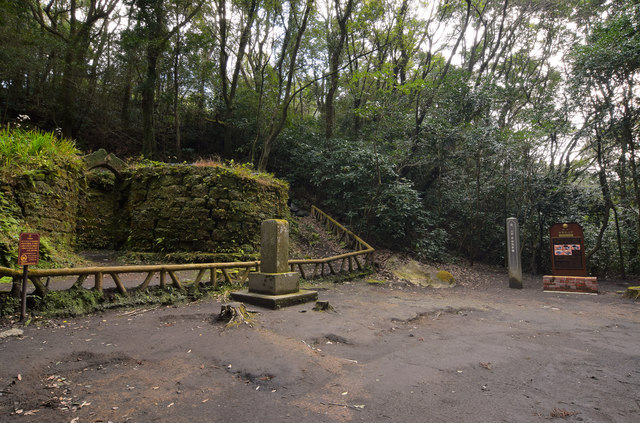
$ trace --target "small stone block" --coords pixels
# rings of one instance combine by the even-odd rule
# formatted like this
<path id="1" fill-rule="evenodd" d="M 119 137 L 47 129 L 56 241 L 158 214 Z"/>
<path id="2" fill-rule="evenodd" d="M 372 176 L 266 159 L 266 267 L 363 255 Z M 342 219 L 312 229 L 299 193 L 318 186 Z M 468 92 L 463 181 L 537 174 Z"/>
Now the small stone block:
<path id="1" fill-rule="evenodd" d="M 249 292 L 272 295 L 279 295 L 293 293 L 299 291 L 299 275 L 297 272 L 277 273 L 267 273 L 257 272 L 249 274 L 248 288 Z"/>
<path id="2" fill-rule="evenodd" d="M 318 300 L 318 294 L 316 291 L 302 290 L 294 293 L 279 295 L 268 295 L 249 292 L 248 290 L 231 292 L 231 297 L 236 301 L 272 309 L 277 309 L 283 307 L 295 305 Z"/>

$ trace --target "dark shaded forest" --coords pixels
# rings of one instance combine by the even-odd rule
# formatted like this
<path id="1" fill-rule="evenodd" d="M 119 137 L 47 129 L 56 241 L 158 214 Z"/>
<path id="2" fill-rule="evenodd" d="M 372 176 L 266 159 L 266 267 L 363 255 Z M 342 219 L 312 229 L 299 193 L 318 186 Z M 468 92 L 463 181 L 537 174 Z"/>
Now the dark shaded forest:
<path id="1" fill-rule="evenodd" d="M 170 162 L 189 162 L 216 157 L 273 173 L 291 183 L 293 201 L 303 204 L 314 202 L 378 246 L 409 252 L 425 259 L 505 264 L 505 218 L 513 216 L 520 220 L 524 270 L 541 273 L 550 269 L 548 229 L 553 222 L 575 221 L 585 228 L 587 255 L 592 274 L 640 274 L 640 185 L 636 149 L 639 142 L 640 6 L 637 1 L 595 0 L 0 0 L 0 120 L 4 126 L 39 128 L 73 139 L 85 153 L 102 147 L 120 156 Z"/>

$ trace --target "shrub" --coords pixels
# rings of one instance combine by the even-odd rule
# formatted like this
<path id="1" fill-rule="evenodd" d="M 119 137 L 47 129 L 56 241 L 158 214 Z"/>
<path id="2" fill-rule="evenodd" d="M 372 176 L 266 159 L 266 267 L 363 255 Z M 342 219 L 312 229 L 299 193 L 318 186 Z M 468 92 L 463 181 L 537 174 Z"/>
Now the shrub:
<path id="1" fill-rule="evenodd" d="M 364 237 L 376 242 L 380 245 L 400 250 L 409 250 L 415 247 L 417 241 L 423 237 L 432 223 L 432 218 L 425 210 L 419 193 L 409 181 L 398 177 L 392 158 L 388 155 L 378 153 L 377 148 L 371 143 L 334 138 L 329 140 L 310 134 L 301 134 L 293 130 L 284 135 L 278 156 L 288 156 L 281 164 L 281 171 L 288 176 L 294 186 L 303 186 L 313 191 L 320 206 Z"/>

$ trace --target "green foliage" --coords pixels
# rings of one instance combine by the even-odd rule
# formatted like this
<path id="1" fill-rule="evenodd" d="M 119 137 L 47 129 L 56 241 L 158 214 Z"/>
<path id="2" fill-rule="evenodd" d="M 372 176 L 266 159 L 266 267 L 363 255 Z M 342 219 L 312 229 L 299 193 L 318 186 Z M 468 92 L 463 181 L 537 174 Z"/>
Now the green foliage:
<path id="1" fill-rule="evenodd" d="M 20 215 L 20 210 L 10 196 L 8 199 L 7 195 L 0 192 L 0 266 L 7 267 L 15 267 L 17 262 L 18 255 L 17 246 L 20 232 L 22 232 L 24 228 L 16 217 Z"/>
<path id="2" fill-rule="evenodd" d="M 0 295 L 0 318 L 11 315 L 15 313 L 19 312 L 21 304 L 21 299 L 12 296 L 7 292 L 2 292 Z"/>
<path id="3" fill-rule="evenodd" d="M 450 255 L 448 252 L 449 238 L 447 232 L 441 228 L 435 228 L 416 242 L 415 248 L 415 252 L 420 259 L 425 260 L 430 260 L 440 262 L 444 262 L 450 260 Z"/>
<path id="4" fill-rule="evenodd" d="M 356 232 L 380 244 L 404 250 L 413 248 L 418 238 L 425 234 L 431 217 L 423 210 L 421 197 L 409 181 L 398 178 L 389 156 L 376 153 L 374 146 L 366 143 L 339 139 L 327 140 L 307 134 L 288 132 L 283 135 L 284 140 L 283 149 L 278 155 L 284 156 L 288 154 L 289 163 L 295 163 L 295 167 L 287 168 L 286 172 L 296 185 L 312 187 L 318 198 L 320 205 L 348 225 Z"/>
<path id="5" fill-rule="evenodd" d="M 5 172 L 11 169 L 27 169 L 48 168 L 59 162 L 73 162 L 78 160 L 77 155 L 79 152 L 76 148 L 74 142 L 65 138 L 59 138 L 54 133 L 35 130 L 9 129 L 5 128 L 0 130 L 0 161 Z"/>
<path id="6" fill-rule="evenodd" d="M 215 291 L 211 285 L 195 285 L 191 284 L 181 290 L 171 286 L 165 288 L 153 287 L 143 290 L 132 290 L 128 295 L 124 295 L 110 291 L 105 291 L 104 295 L 97 291 L 83 288 L 73 288 L 61 291 L 51 291 L 43 298 L 32 296 L 28 296 L 28 308 L 31 313 L 44 317 L 55 317 L 78 316 L 115 308 L 132 307 L 157 304 L 164 305 L 180 304 L 224 295 L 226 288 L 221 285 Z M 19 312 L 20 300 L 5 293 L 0 293 L 0 317 L 8 316 Z"/>
<path id="7" fill-rule="evenodd" d="M 610 10 L 611 15 L 605 20 L 596 24 L 593 30 L 589 35 L 584 45 L 576 45 L 572 53 L 574 75 L 584 81 L 590 79 L 606 83 L 612 79 L 618 84 L 626 82 L 627 78 L 640 68 L 640 4 L 626 4 L 618 9 Z"/>
<path id="8" fill-rule="evenodd" d="M 43 298 L 34 297 L 33 310 L 44 316 L 77 316 L 93 312 L 98 310 L 103 301 L 102 295 L 97 291 L 80 288 L 76 288 L 62 291 L 51 291 Z"/>

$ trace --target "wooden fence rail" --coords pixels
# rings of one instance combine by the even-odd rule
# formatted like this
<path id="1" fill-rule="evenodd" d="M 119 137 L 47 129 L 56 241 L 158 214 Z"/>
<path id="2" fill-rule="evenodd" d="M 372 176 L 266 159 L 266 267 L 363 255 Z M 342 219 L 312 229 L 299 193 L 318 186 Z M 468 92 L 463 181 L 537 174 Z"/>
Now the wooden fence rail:
<path id="1" fill-rule="evenodd" d="M 224 279 L 228 284 L 242 286 L 247 281 L 250 270 L 259 271 L 260 261 L 243 262 L 144 265 L 48 269 L 30 269 L 28 277 L 35 287 L 35 293 L 40 296 L 45 296 L 48 291 L 48 283 L 43 282 L 43 278 L 77 276 L 74 287 L 82 287 L 89 276 L 93 276 L 95 290 L 102 292 L 105 274 L 110 277 L 120 293 L 126 295 L 128 291 L 120 278 L 121 274 L 146 273 L 146 278 L 136 289 L 146 289 L 156 274 L 158 274 L 160 287 L 165 287 L 169 278 L 174 287 L 182 289 L 184 284 L 177 272 L 182 271 L 198 271 L 193 284 L 203 284 L 208 273 L 209 282 L 216 288 L 220 279 Z M 320 222 L 344 244 L 355 251 L 331 257 L 316 259 L 295 259 L 288 262 L 292 271 L 297 268 L 302 277 L 307 280 L 346 272 L 362 271 L 367 266 L 372 265 L 373 261 L 374 249 L 361 239 L 325 213 L 312 205 L 312 216 Z M 0 277 L 8 276 L 13 278 L 14 282 L 23 276 L 21 271 L 0 267 Z"/>
<path id="2" fill-rule="evenodd" d="M 347 247 L 356 251 L 335 256 L 319 259 L 289 260 L 289 264 L 293 272 L 297 266 L 299 272 L 304 279 L 313 279 L 318 276 L 323 277 L 327 274 L 335 275 L 342 272 L 352 272 L 357 268 L 360 272 L 367 266 L 371 266 L 373 263 L 375 249 L 368 244 L 356 235 L 322 211 L 313 205 L 311 211 L 312 216 L 325 226 L 327 230 L 337 236 L 339 242 L 343 242 Z M 308 266 L 313 265 L 313 271 L 310 276 L 303 266 Z"/>

